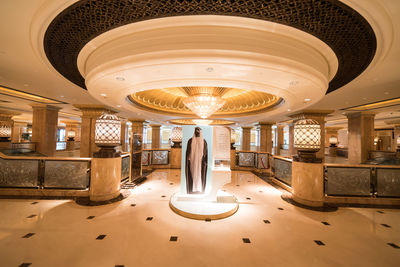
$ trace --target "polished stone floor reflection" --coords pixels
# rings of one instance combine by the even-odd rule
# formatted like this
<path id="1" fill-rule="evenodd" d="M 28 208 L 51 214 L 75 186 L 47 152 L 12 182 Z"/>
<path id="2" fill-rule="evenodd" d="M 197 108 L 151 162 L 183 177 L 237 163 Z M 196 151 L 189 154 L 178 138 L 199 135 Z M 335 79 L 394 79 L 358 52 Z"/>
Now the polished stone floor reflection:
<path id="1" fill-rule="evenodd" d="M 227 219 L 198 221 L 182 217 L 169 210 L 169 197 L 180 189 L 180 172 L 176 170 L 159 170 L 152 173 L 147 181 L 130 191 L 129 197 L 119 202 L 103 206 L 88 207 L 77 205 L 73 200 L 44 200 L 0 199 L 0 266 L 39 266 L 43 267 L 82 266 L 110 267 L 121 266 L 279 266 L 399 266 L 400 258 L 400 210 L 363 208 L 340 208 L 334 212 L 322 212 L 307 210 L 291 205 L 281 199 L 281 191 L 248 172 L 232 172 L 232 182 L 222 188 L 237 197 L 240 203 L 239 211 Z"/>

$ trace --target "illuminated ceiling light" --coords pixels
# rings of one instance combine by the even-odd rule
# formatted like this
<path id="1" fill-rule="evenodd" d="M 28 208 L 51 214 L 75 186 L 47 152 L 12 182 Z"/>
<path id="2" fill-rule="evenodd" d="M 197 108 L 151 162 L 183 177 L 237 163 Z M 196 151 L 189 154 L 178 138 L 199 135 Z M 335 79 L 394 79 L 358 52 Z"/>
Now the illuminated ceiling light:
<path id="1" fill-rule="evenodd" d="M 304 102 L 308 102 L 312 100 L 308 98 L 306 98 L 305 97 Z"/>
<path id="2" fill-rule="evenodd" d="M 210 87 L 211 88 L 205 87 L 184 87 L 184 90 L 188 93 L 189 97 L 183 99 L 182 103 L 202 119 L 207 118 L 224 106 L 226 102 L 220 95 L 220 92 L 216 88 Z"/>
<path id="3" fill-rule="evenodd" d="M 192 120 L 196 125 L 205 126 L 210 125 L 213 121 L 213 120 L 197 119 L 193 120 Z"/>
<path id="4" fill-rule="evenodd" d="M 4 86 L 0 86 L 0 94 L 18 98 L 30 101 L 32 101 L 44 104 L 65 104 L 65 103 L 60 101 L 54 100 L 49 98 L 36 95 L 17 90 L 9 87 Z"/>
<path id="5" fill-rule="evenodd" d="M 126 79 L 123 77 L 116 77 L 116 80 L 120 81 L 124 81 Z"/>
<path id="6" fill-rule="evenodd" d="M 103 96 L 101 97 L 106 97 L 108 95 L 104 93 L 103 93 L 99 95 Z"/>

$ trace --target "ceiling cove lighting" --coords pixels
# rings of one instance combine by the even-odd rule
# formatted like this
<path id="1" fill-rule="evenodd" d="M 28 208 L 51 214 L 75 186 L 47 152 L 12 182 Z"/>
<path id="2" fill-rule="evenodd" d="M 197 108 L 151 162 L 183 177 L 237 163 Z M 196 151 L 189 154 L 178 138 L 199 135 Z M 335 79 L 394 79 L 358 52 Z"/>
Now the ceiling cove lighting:
<path id="1" fill-rule="evenodd" d="M 46 104 L 66 104 L 65 102 L 59 101 L 44 97 L 36 95 L 21 91 L 8 87 L 0 85 L 0 94 L 12 97 L 14 97 L 39 103 Z"/>

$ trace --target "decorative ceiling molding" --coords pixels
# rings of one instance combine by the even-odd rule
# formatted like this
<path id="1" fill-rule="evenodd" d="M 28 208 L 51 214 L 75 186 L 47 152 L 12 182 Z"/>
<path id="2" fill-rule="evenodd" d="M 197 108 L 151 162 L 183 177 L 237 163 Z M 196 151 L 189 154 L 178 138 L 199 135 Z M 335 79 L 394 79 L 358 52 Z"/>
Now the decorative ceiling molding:
<path id="1" fill-rule="evenodd" d="M 179 125 L 198 125 L 192 119 L 177 119 L 176 120 L 172 120 L 168 121 L 172 124 Z M 214 125 L 212 126 L 219 125 L 232 125 L 236 122 L 233 121 L 225 120 L 211 120 L 213 121 L 209 124 L 207 125 Z"/>
<path id="2" fill-rule="evenodd" d="M 197 15 L 215 15 L 236 16 L 263 20 L 288 25 L 313 35 L 329 45 L 335 53 L 339 62 L 339 68 L 334 78 L 330 81 L 328 93 L 340 88 L 354 79 L 364 71 L 372 61 L 376 51 L 376 37 L 371 26 L 362 16 L 353 9 L 338 0 L 299 0 L 295 1 L 279 0 L 267 2 L 260 0 L 238 1 L 225 1 L 217 0 L 213 1 L 201 0 L 197 1 L 181 0 L 171 0 L 161 1 L 141 0 L 137 1 L 127 0 L 82 0 L 72 5 L 59 14 L 50 24 L 45 34 L 44 41 L 44 49 L 49 60 L 56 70 L 69 80 L 79 86 L 85 88 L 84 79 L 78 71 L 77 58 L 80 51 L 89 41 L 105 32 L 121 26 L 136 22 L 147 20 L 174 16 Z"/>
<path id="3" fill-rule="evenodd" d="M 196 116 L 193 112 L 183 104 L 183 99 L 194 92 L 205 91 L 205 87 L 170 87 L 172 88 L 157 89 L 141 91 L 134 93 L 128 97 L 129 101 L 135 106 L 144 110 L 166 114 L 185 116 Z M 261 112 L 264 112 L 282 103 L 282 99 L 274 95 L 257 91 L 251 91 L 233 88 L 214 87 L 207 91 L 222 94 L 221 96 L 226 102 L 224 106 L 213 114 L 212 117 L 229 116 L 244 116 Z"/>

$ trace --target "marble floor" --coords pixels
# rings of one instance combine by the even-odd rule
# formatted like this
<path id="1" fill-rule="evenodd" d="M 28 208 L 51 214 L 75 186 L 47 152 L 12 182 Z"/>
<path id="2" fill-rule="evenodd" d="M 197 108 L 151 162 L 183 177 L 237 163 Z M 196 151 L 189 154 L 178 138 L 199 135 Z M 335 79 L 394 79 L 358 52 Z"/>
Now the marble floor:
<path id="1" fill-rule="evenodd" d="M 119 266 L 342 266 L 400 266 L 400 210 L 390 209 L 358 208 L 341 208 L 333 212 L 321 212 L 309 210 L 294 206 L 286 202 L 280 197 L 282 192 L 249 172 L 232 172 L 232 183 L 223 186 L 226 191 L 235 195 L 240 203 L 239 211 L 229 218 L 212 221 L 191 220 L 180 216 L 171 211 L 168 204 L 170 196 L 179 190 L 180 173 L 176 170 L 159 170 L 152 173 L 144 183 L 133 189 L 129 189 L 129 196 L 122 201 L 102 206 L 91 207 L 81 206 L 70 200 L 0 199 L 0 266 L 39 266 L 43 267 L 82 266 L 110 267 Z"/>

